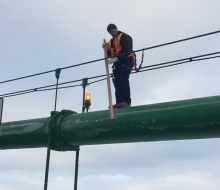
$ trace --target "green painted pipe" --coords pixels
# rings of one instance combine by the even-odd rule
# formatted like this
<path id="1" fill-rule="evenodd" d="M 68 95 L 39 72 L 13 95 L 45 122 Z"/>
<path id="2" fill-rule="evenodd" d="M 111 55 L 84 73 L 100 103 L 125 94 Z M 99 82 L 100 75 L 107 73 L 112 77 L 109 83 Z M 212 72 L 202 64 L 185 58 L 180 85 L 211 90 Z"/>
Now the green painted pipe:
<path id="1" fill-rule="evenodd" d="M 115 109 L 115 120 L 110 120 L 108 110 L 81 114 L 66 110 L 59 112 L 52 112 L 52 117 L 14 122 L 3 123 L 0 138 L 0 149 L 47 147 L 47 139 L 48 127 L 52 127 L 52 149 L 60 151 L 77 150 L 79 145 L 107 144 L 116 143 L 142 142 L 153 141 L 178 140 L 189 139 L 220 138 L 220 96 L 213 97 L 210 97 L 195 99 L 170 102 L 119 109 Z"/>

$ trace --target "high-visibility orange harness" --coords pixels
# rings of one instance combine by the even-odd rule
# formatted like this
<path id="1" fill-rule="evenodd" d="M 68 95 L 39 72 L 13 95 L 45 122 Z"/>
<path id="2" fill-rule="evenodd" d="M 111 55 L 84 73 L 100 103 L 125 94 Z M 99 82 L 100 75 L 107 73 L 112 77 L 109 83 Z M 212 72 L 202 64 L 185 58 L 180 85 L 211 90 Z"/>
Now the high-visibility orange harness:
<path id="1" fill-rule="evenodd" d="M 121 38 L 123 33 L 120 34 L 116 37 L 111 39 L 108 43 L 108 47 L 111 53 L 111 56 L 115 56 L 116 55 L 121 51 L 122 47 L 120 43 Z M 129 56 L 126 57 L 133 57 L 134 59 L 134 70 L 137 72 L 139 72 L 142 66 L 144 55 L 144 49 L 142 52 L 142 58 L 140 66 L 137 69 L 137 61 L 135 52 L 133 52 L 127 55 Z"/>
<path id="2" fill-rule="evenodd" d="M 142 57 L 141 62 L 138 68 L 137 67 L 137 61 L 135 51 L 134 54 L 134 70 L 137 72 L 139 72 L 142 66 L 143 61 L 144 57 L 144 50 L 142 50 Z"/>

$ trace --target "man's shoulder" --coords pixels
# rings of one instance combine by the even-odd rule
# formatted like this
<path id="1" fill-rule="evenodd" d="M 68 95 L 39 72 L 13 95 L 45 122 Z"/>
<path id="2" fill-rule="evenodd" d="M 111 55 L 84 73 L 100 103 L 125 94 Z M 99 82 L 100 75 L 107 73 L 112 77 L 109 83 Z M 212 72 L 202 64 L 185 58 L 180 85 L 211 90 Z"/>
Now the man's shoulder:
<path id="1" fill-rule="evenodd" d="M 122 36 L 131 36 L 125 32 L 122 31 L 118 31 L 118 35 L 122 34 Z"/>
<path id="2" fill-rule="evenodd" d="M 132 39 L 132 37 L 128 34 L 124 32 L 122 32 L 122 39 L 125 38 L 123 39 L 128 38 Z"/>

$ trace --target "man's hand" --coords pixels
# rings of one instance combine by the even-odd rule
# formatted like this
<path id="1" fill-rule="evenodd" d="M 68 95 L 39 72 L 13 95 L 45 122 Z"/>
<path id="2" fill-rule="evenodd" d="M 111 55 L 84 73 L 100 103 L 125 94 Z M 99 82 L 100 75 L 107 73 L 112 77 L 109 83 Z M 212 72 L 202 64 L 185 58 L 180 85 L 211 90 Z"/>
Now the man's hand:
<path id="1" fill-rule="evenodd" d="M 112 58 L 111 58 L 106 61 L 108 62 L 106 63 L 111 64 L 118 61 L 118 58 L 116 57 Z"/>
<path id="2" fill-rule="evenodd" d="M 109 50 L 108 49 L 108 44 L 104 42 L 102 44 L 103 49 Z"/>

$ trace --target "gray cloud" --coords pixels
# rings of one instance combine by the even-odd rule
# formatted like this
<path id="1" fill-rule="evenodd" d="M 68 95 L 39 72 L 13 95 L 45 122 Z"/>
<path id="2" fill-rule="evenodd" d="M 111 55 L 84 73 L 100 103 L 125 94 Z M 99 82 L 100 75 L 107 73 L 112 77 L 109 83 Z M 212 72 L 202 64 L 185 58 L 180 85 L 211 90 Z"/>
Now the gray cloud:
<path id="1" fill-rule="evenodd" d="M 116 23 L 119 29 L 133 36 L 135 50 L 217 30 L 219 30 L 219 1 L 210 1 L 193 0 L 180 1 L 168 0 L 164 1 L 138 0 L 134 2 L 129 0 L 92 2 L 88 0 L 76 1 L 30 1 L 24 0 L 16 2 L 2 0 L 0 4 L 0 58 L 1 72 L 0 81 L 75 64 L 103 57 L 103 51 L 101 47 L 102 40 L 111 38 L 106 30 L 107 23 Z M 87 190 L 96 189 L 158 190 L 195 189 L 215 189 L 219 186 L 220 168 L 218 162 L 220 155 L 216 149 L 220 143 L 219 139 L 179 141 L 89 146 L 81 147 L 80 156 L 79 181 L 79 189 Z M 218 95 L 219 67 L 219 59 L 194 62 L 178 66 L 131 75 L 132 106 L 168 101 Z M 8 150 L 0 150 L 0 189 L 9 190 L 43 189 L 46 149 L 42 149 Z M 54 106 L 55 91 L 34 93 L 5 99 L 3 122 L 44 117 L 48 117 Z M 143 66 L 219 51 L 219 45 L 220 35 L 216 35 L 146 51 Z M 74 178 L 75 152 L 64 153 L 52 151 L 48 189 L 73 189 Z M 56 83 L 54 73 L 49 74 L 1 85 L 0 94 Z M 88 65 L 68 70 L 61 71 L 60 83 L 106 73 L 103 61 Z M 71 89 L 59 90 L 57 109 L 70 109 L 81 113 L 82 87 L 78 87 Z M 106 110 L 108 106 L 106 81 L 87 86 L 87 90 L 92 94 L 92 102 L 91 111 Z M 137 53 L 139 63 L 140 61 L 141 53 Z"/>

